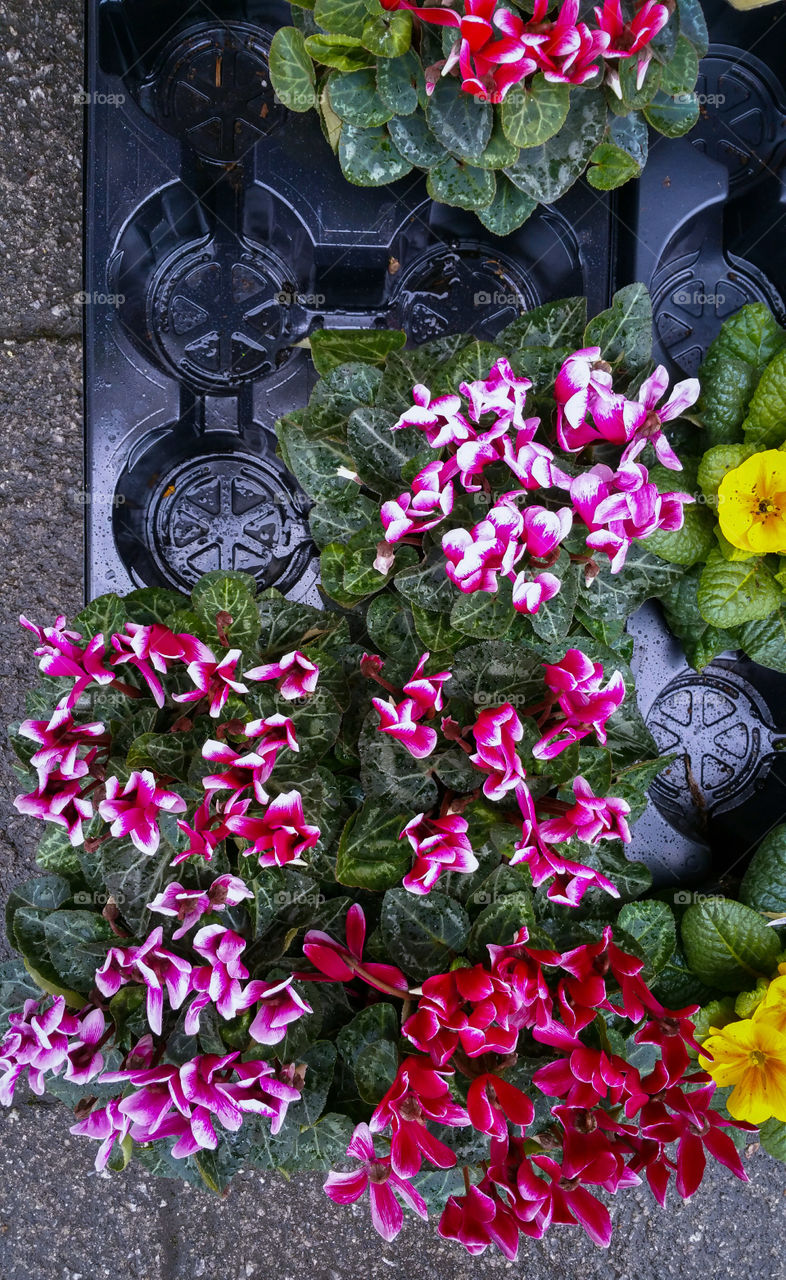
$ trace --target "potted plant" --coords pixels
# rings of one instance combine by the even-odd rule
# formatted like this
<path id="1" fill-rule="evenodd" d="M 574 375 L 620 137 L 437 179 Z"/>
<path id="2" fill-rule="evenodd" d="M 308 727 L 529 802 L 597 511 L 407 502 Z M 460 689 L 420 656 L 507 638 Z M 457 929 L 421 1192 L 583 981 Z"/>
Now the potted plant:
<path id="1" fill-rule="evenodd" d="M 450 4 L 415 5 L 405 0 L 320 0 L 292 7 L 293 26 L 279 29 L 271 41 L 270 76 L 279 99 L 292 111 L 317 111 L 326 137 L 349 181 L 362 186 L 384 186 L 419 168 L 427 174 L 428 193 L 436 201 L 474 211 L 487 229 L 503 236 L 521 225 L 538 205 L 556 202 L 586 170 L 589 184 L 605 192 L 640 174 L 648 156 L 648 125 L 670 138 L 685 135 L 699 119 L 695 93 L 699 59 L 707 50 L 707 30 L 697 0 L 648 0 L 623 8 L 619 0 L 608 0 L 590 14 L 580 13 L 578 0 L 567 0 L 551 15 L 548 0 L 536 0 L 535 6 L 498 6 L 494 0 L 455 0 Z"/>

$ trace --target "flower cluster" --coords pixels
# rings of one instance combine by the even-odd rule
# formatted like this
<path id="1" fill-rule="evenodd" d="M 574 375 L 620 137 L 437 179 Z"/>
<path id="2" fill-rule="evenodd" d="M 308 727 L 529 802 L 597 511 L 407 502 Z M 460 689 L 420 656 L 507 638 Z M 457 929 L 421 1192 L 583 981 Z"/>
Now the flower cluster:
<path id="1" fill-rule="evenodd" d="M 357 1126 L 346 1152 L 361 1165 L 348 1172 L 330 1172 L 324 1191 L 336 1203 L 351 1203 L 368 1191 L 373 1224 L 384 1239 L 393 1239 L 403 1224 L 402 1202 L 425 1219 L 428 1209 L 414 1182 L 424 1161 L 441 1170 L 458 1164 L 446 1130 L 469 1127 L 490 1140 L 488 1158 L 474 1175 L 464 1168 L 465 1193 L 450 1195 L 440 1218 L 439 1233 L 478 1255 L 493 1243 L 511 1260 L 517 1257 L 520 1236 L 540 1238 L 553 1223 L 579 1224 L 597 1245 L 609 1245 L 611 1217 L 595 1193 L 599 1187 L 611 1193 L 640 1183 L 642 1173 L 661 1205 L 673 1174 L 678 1195 L 691 1197 L 703 1177 L 707 1152 L 746 1181 L 736 1146 L 725 1131 L 730 1122 L 711 1107 L 714 1086 L 702 1071 L 690 1071 L 695 1007 L 673 1012 L 662 1007 L 641 977 L 642 963 L 616 946 L 609 928 L 599 940 L 561 952 L 531 947 L 525 927 L 509 946 L 489 945 L 489 962 L 429 977 L 414 994 L 418 1007 L 403 1022 L 402 1035 L 418 1053 L 403 1057 L 392 1083 L 368 1121 Z M 549 1128 L 537 1130 L 534 1104 L 514 1067 L 521 1035 L 551 1049 L 550 1061 L 534 1070 L 530 1087 L 553 1101 Z M 656 1046 L 659 1055 L 650 1070 L 641 1070 L 608 1044 L 608 1019 L 629 1027 L 633 1045 Z M 357 970 L 341 977 L 326 958 L 342 948 L 309 947 L 306 954 L 320 970 L 338 982 L 363 975 Z M 374 1135 L 387 1136 L 388 1153 L 375 1152 Z"/>
<path id="2" fill-rule="evenodd" d="M 669 19 L 669 7 L 654 0 L 641 0 L 629 22 L 623 15 L 620 0 L 604 0 L 604 5 L 594 10 L 595 26 L 579 20 L 580 0 L 564 0 L 556 17 L 548 19 L 549 0 L 535 0 L 533 15 L 526 19 L 497 4 L 497 0 L 465 0 L 463 14 L 448 6 L 420 6 L 408 0 L 380 0 L 387 11 L 408 10 L 422 22 L 455 29 L 458 35 L 446 59 L 426 68 L 426 92 L 432 92 L 438 77 L 458 72 L 464 92 L 493 103 L 501 102 L 510 88 L 541 72 L 547 81 L 557 84 L 583 85 L 602 76 L 620 98 L 619 62 L 637 57 L 637 85 L 640 89 L 653 53 L 647 48 Z"/>
<path id="3" fill-rule="evenodd" d="M 546 440 L 540 416 L 524 417 L 531 379 L 515 376 L 507 359 L 499 358 L 485 379 L 460 384 L 459 393 L 434 397 L 422 383 L 413 388 L 414 407 L 401 414 L 393 429 L 415 428 L 441 456 L 417 472 L 408 491 L 382 504 L 380 515 L 387 543 L 413 542 L 448 519 L 454 511 L 457 486 L 469 495 L 484 491 L 490 504 L 485 517 L 472 527 L 455 526 L 441 536 L 447 576 L 462 593 L 498 592 L 501 578 L 511 581 L 513 606 L 518 613 L 533 614 L 560 591 L 561 578 L 552 571 L 577 519 L 587 527 L 585 554 L 571 556 L 586 563 L 590 580 L 595 552 L 607 555 L 613 574 L 622 571 L 631 543 L 659 530 L 670 531 L 681 528 L 684 504 L 694 499 L 681 491 L 661 494 L 638 457 L 649 442 L 664 465 L 677 470 L 680 464 L 663 434 L 662 424 L 678 416 L 698 398 L 699 388 L 695 378 L 676 385 L 665 405 L 657 407 L 667 388 L 666 372 L 661 366 L 644 383 L 633 401 L 613 389 L 611 369 L 597 347 L 577 350 L 563 362 L 554 387 L 556 440 L 565 455 L 577 454 L 598 442 L 622 449 L 616 470 L 602 461 L 576 474 L 567 472 Z M 528 502 L 532 491 L 554 493 L 551 505 Z"/>
<path id="4" fill-rule="evenodd" d="M 626 819 L 631 807 L 621 798 L 596 796 L 586 779 L 578 775 L 573 784 L 575 803 L 552 799 L 533 799 L 518 747 L 524 736 L 524 723 L 510 702 L 483 709 L 472 724 L 462 727 L 450 717 L 441 717 L 442 739 L 461 748 L 478 773 L 478 787 L 489 801 L 504 801 L 512 792 L 518 803 L 522 822 L 510 864 L 527 863 L 535 887 L 549 881 L 548 898 L 564 905 L 577 905 L 588 888 L 595 885 L 617 897 L 615 886 L 599 872 L 566 858 L 556 847 L 575 838 L 591 845 L 608 838 L 629 842 L 630 834 Z M 544 664 L 547 697 L 522 713 L 539 713 L 537 724 L 541 735 L 530 749 L 536 761 L 552 760 L 566 748 L 593 733 L 600 743 L 606 742 L 606 723 L 625 699 L 625 684 L 618 671 L 603 685 L 604 668 L 577 649 L 569 649 L 560 663 Z M 449 795 L 438 813 L 419 813 L 402 829 L 414 852 L 415 864 L 402 882 L 413 894 L 428 894 L 442 872 L 473 873 L 479 865 L 467 835 L 468 821 L 452 809 Z M 400 700 L 373 698 L 379 718 L 378 731 L 396 740 L 416 759 L 431 757 L 441 739 L 438 730 L 427 723 L 443 708 L 443 687 L 451 678 L 450 671 L 427 677 L 424 670 L 430 655 L 425 652 L 401 692 Z M 364 655 L 363 670 L 398 698 L 398 691 L 383 678 L 381 661 Z M 545 812 L 559 815 L 542 822 Z"/>

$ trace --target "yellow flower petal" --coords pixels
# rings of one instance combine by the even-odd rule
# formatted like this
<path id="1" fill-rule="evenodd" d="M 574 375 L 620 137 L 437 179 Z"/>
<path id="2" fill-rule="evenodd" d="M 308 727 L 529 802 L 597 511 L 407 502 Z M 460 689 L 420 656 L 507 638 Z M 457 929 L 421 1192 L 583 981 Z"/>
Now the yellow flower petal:
<path id="1" fill-rule="evenodd" d="M 725 474 L 718 489 L 718 512 L 721 531 L 730 543 L 738 549 L 764 554 L 786 550 L 786 453 L 779 450 L 765 450 L 752 456 Z"/>

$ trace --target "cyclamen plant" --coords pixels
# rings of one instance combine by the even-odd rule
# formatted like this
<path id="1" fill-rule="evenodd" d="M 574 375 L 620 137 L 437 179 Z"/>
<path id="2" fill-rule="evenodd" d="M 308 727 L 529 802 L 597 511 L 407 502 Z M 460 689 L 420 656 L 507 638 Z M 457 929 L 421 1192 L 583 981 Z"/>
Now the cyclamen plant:
<path id="1" fill-rule="evenodd" d="M 613 1193 L 646 1179 L 661 1204 L 673 1174 L 678 1195 L 690 1196 L 702 1178 L 706 1151 L 745 1178 L 726 1120 L 712 1106 L 714 1084 L 694 1065 L 693 1006 L 671 1010 L 659 995 L 657 974 L 674 949 L 674 922 L 665 904 L 644 899 L 650 875 L 621 852 L 662 759 L 639 760 L 651 750 L 624 661 L 592 640 L 535 649 L 521 643 L 465 643 L 444 662 L 370 650 L 362 610 L 346 616 L 293 604 L 238 574 L 207 574 L 189 600 L 157 587 L 98 599 L 70 626 L 31 624 L 43 680 L 30 696 L 28 719 L 11 731 L 26 783 L 16 807 L 48 823 L 37 857 L 44 873 L 13 892 L 8 907 L 8 933 L 22 960 L 3 967 L 2 998 L 8 1029 L 0 1047 L 0 1100 L 9 1105 L 21 1080 L 64 1098 L 76 1111 L 72 1132 L 96 1142 L 96 1168 L 121 1169 L 130 1160 L 222 1190 L 239 1167 L 324 1170 L 326 1194 L 342 1204 L 368 1193 L 374 1226 L 388 1240 L 398 1232 L 406 1208 L 439 1213 L 439 1231 L 476 1254 L 492 1243 L 513 1259 L 521 1236 L 541 1236 L 552 1223 L 579 1224 L 603 1246 L 612 1226 L 598 1189 Z"/>
<path id="2" fill-rule="evenodd" d="M 615 188 L 640 173 L 647 159 L 649 125 L 669 137 L 683 136 L 697 123 L 699 112 L 695 93 L 699 59 L 708 50 L 706 25 L 696 0 L 638 0 L 631 4 L 608 0 L 591 11 L 570 0 L 553 7 L 548 0 L 535 0 L 533 12 L 492 0 L 456 0 L 452 3 L 417 5 L 405 0 L 320 0 L 291 7 L 294 25 L 277 30 L 270 51 L 271 80 L 280 100 L 293 111 L 317 110 L 326 137 L 350 182 L 369 187 L 390 183 L 417 168 L 427 171 L 427 192 L 437 201 L 474 211 L 487 228 L 503 236 L 523 224 L 539 203 L 552 204 L 588 169 L 588 181 L 600 191 Z"/>

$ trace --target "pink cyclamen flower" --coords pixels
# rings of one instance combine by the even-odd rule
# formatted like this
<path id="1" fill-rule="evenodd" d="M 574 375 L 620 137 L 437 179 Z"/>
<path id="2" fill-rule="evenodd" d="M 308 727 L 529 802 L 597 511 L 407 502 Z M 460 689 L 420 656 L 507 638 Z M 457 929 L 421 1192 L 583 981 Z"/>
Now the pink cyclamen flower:
<path id="1" fill-rule="evenodd" d="M 58 769 L 47 774 L 43 785 L 39 785 L 33 792 L 15 797 L 14 805 L 18 812 L 64 827 L 72 846 L 82 845 L 84 838 L 83 823 L 89 821 L 94 815 L 92 802 L 82 794 L 79 781 L 62 777 Z"/>
<path id="2" fill-rule="evenodd" d="M 489 1194 L 478 1186 L 470 1185 L 466 1193 L 460 1196 L 452 1195 L 448 1197 L 439 1222 L 438 1231 L 441 1238 L 460 1242 L 471 1256 L 481 1255 L 490 1244 L 495 1244 L 509 1261 L 513 1261 L 517 1257 L 520 1225 L 507 1205 L 498 1196 Z M 494 1190 L 489 1184 L 488 1191 Z"/>
<path id="3" fill-rule="evenodd" d="M 375 1109 L 369 1124 L 372 1133 L 379 1133 L 391 1127 L 390 1161 L 393 1172 L 408 1179 L 419 1172 L 423 1157 L 438 1168 L 453 1168 L 456 1163 L 456 1154 L 428 1130 L 427 1123 L 441 1124 L 451 1127 L 466 1127 L 471 1123 L 467 1111 L 453 1101 L 448 1083 L 453 1070 L 439 1071 L 428 1059 L 409 1056 L 400 1065 L 394 1082 Z"/>
<path id="4" fill-rule="evenodd" d="M 474 436 L 473 430 L 462 411 L 462 399 L 457 395 L 448 395 L 432 399 L 430 391 L 423 384 L 416 384 L 412 390 L 414 405 L 403 413 L 391 429 L 395 430 L 411 427 L 424 432 L 432 448 L 439 449 L 449 444 L 458 444 Z"/>
<path id="5" fill-rule="evenodd" d="M 625 686 L 622 674 L 616 671 L 602 689 L 598 680 L 594 688 L 566 690 L 558 694 L 558 702 L 565 718 L 549 729 L 532 748 L 533 754 L 537 759 L 552 759 L 568 746 L 594 732 L 602 746 L 606 741 L 606 723 L 610 716 L 621 707 L 625 697 Z"/>
<path id="6" fill-rule="evenodd" d="M 177 821 L 178 829 L 189 838 L 189 844 L 186 849 L 176 854 L 172 861 L 173 866 L 193 856 L 201 856 L 208 862 L 212 860 L 213 853 L 218 845 L 225 839 L 228 834 L 223 814 L 211 813 L 211 804 L 212 792 L 208 793 L 195 811 L 192 825 L 182 819 Z M 236 811 L 244 813 L 251 801 L 241 801 L 234 806 Z"/>
<path id="7" fill-rule="evenodd" d="M 166 673 L 170 662 L 178 661 L 186 663 L 212 661 L 213 656 L 208 646 L 190 633 L 176 634 L 161 624 L 146 625 L 128 622 L 123 632 L 115 633 L 110 638 L 115 653 L 111 660 L 111 665 L 126 664 L 132 666 L 144 680 L 159 707 L 164 707 L 165 693 L 159 676 Z"/>
<path id="8" fill-rule="evenodd" d="M 366 931 L 365 915 L 360 904 L 353 904 L 348 910 L 346 920 L 346 944 L 340 944 L 323 931 L 309 930 L 304 938 L 303 951 L 308 960 L 330 981 L 348 982 L 357 977 L 380 990 L 394 990 L 408 994 L 409 990 L 407 979 L 399 969 L 392 965 L 364 960 L 363 953 Z M 313 979 L 314 975 L 302 974 L 296 976 Z"/>
<path id="9" fill-rule="evenodd" d="M 410 892 L 421 895 L 429 893 L 442 872 L 470 873 L 476 871 L 479 865 L 467 836 L 468 822 L 458 814 L 428 818 L 421 812 L 408 822 L 398 837 L 408 839 L 415 854 L 415 862 L 412 868 L 404 877 L 402 883 Z"/>
<path id="10" fill-rule="evenodd" d="M 679 471 L 682 466 L 663 433 L 663 424 L 678 418 L 697 402 L 701 389 L 699 380 L 693 377 L 675 384 L 665 404 L 657 407 L 668 389 L 668 375 L 664 366 L 660 366 L 641 384 L 636 401 L 642 406 L 643 418 L 634 436 L 634 440 L 645 439 L 652 444 L 659 461 L 668 468 Z"/>
<path id="11" fill-rule="evenodd" d="M 78 723 L 74 719 L 70 709 L 58 705 L 48 721 L 26 720 L 21 723 L 18 731 L 20 735 L 38 744 L 38 748 L 31 758 L 29 763 L 37 770 L 40 785 L 44 786 L 47 775 L 56 770 L 62 779 L 78 779 L 88 773 L 89 762 L 79 757 L 79 751 L 107 733 L 105 727 L 101 722 Z M 94 749 L 89 755 L 90 760 L 96 754 Z"/>
<path id="12" fill-rule="evenodd" d="M 291 976 L 271 985 L 260 981 L 252 981 L 247 985 L 243 997 L 244 1007 L 258 1006 L 256 1014 L 249 1028 L 249 1034 L 256 1042 L 266 1045 L 278 1044 L 284 1039 L 289 1025 L 303 1016 L 313 1012 L 312 1007 L 304 1000 L 293 986 L 293 977 Z"/>
<path id="13" fill-rule="evenodd" d="M 547 81 L 580 85 L 593 77 L 599 70 L 599 60 L 609 46 L 610 36 L 603 30 L 591 30 L 585 23 L 577 21 L 580 9 L 580 0 L 565 0 L 556 19 L 547 26 L 547 39 L 532 51 Z"/>
<path id="14" fill-rule="evenodd" d="M 259 1114 L 271 1118 L 271 1133 L 277 1133 L 283 1124 L 288 1106 L 300 1098 L 300 1089 L 278 1077 L 273 1067 L 261 1060 L 237 1062 L 239 1054 L 235 1052 L 224 1056 L 202 1055 L 179 1067 L 167 1063 L 141 1070 L 132 1069 L 105 1073 L 103 1079 L 108 1083 L 132 1084 L 135 1091 L 118 1102 L 118 1110 L 130 1120 L 129 1133 L 135 1141 L 146 1142 L 173 1136 L 177 1138 L 171 1154 L 176 1158 L 184 1158 L 204 1149 L 215 1149 L 218 1144 L 214 1121 L 230 1132 L 238 1132 L 245 1113 Z"/>
<path id="15" fill-rule="evenodd" d="M 225 705 L 230 693 L 244 694 L 248 692 L 247 686 L 236 678 L 236 671 L 242 655 L 240 649 L 229 649 L 219 662 L 209 651 L 209 657 L 192 662 L 187 667 L 188 675 L 196 687 L 193 691 L 173 695 L 173 700 L 180 703 L 197 702 L 204 698 L 208 700 L 210 717 L 217 718 Z"/>
<path id="16" fill-rule="evenodd" d="M 453 676 L 449 670 L 430 675 L 425 674 L 424 669 L 430 657 L 430 653 L 424 652 L 419 660 L 413 673 L 403 686 L 403 693 L 414 703 L 417 715 L 428 719 L 443 708 L 443 687 Z"/>
<path id="17" fill-rule="evenodd" d="M 467 1109 L 473 1128 L 494 1138 L 508 1137 L 508 1121 L 523 1128 L 529 1125 L 534 1120 L 534 1105 L 528 1096 L 503 1078 L 493 1073 L 484 1073 L 473 1080 L 469 1088 L 467 1098 Z"/>
<path id="18" fill-rule="evenodd" d="M 147 904 L 150 911 L 176 918 L 181 922 L 178 929 L 172 933 L 173 940 L 180 939 L 204 914 L 222 910 L 227 906 L 234 906 L 246 899 L 253 898 L 253 891 L 238 877 L 226 873 L 215 880 L 207 890 L 189 890 L 176 881 L 168 883 L 163 891 Z"/>
<path id="19" fill-rule="evenodd" d="M 557 433 L 560 447 L 569 453 L 574 448 L 572 434 L 583 426 L 589 409 L 599 395 L 608 394 L 612 388 L 612 376 L 609 365 L 602 360 L 600 346 L 576 350 L 564 362 L 555 380 L 554 395 L 557 406 Z"/>
<path id="20" fill-rule="evenodd" d="M 514 1052 L 520 1030 L 512 1021 L 515 1005 L 509 986 L 479 965 L 429 977 L 423 983 L 417 1009 L 407 1020 L 402 1029 L 403 1033 L 420 1051 L 429 1055 L 436 1066 L 445 1066 L 458 1046 L 471 1058 L 491 1052 L 505 1054 Z"/>
<path id="21" fill-rule="evenodd" d="M 437 745 L 438 737 L 437 733 L 433 728 L 419 723 L 421 711 L 414 699 L 408 698 L 397 704 L 378 698 L 373 698 L 372 702 L 379 715 L 380 720 L 378 731 L 385 734 L 400 742 L 414 758 L 427 758 Z"/>
<path id="22" fill-rule="evenodd" d="M 453 479 L 457 469 L 455 461 L 443 462 L 435 460 L 423 467 L 413 479 L 411 490 L 383 503 L 380 512 L 380 519 L 385 531 L 386 542 L 393 544 L 410 535 L 423 533 L 439 524 L 453 510 L 454 498 Z"/>
<path id="23" fill-rule="evenodd" d="M 530 570 L 523 570 L 515 576 L 513 584 L 512 601 L 516 612 L 531 615 L 537 613 L 541 606 L 556 596 L 561 589 L 561 580 L 553 574 L 546 572 L 533 575 Z"/>
<path id="24" fill-rule="evenodd" d="M 254 751 L 243 754 L 237 752 L 225 742 L 210 740 L 202 746 L 203 759 L 226 766 L 223 772 L 207 775 L 203 778 L 203 786 L 210 796 L 217 791 L 228 790 L 232 793 L 225 806 L 226 814 L 236 809 L 244 792 L 251 787 L 256 802 L 266 804 L 268 797 L 265 786 L 273 771 L 279 751 L 286 748 L 298 753 L 299 749 L 292 720 L 279 714 L 246 724 L 246 736 L 256 739 Z"/>
<path id="25" fill-rule="evenodd" d="M 523 415 L 527 395 L 533 385 L 529 378 L 516 378 L 507 358 L 501 356 L 492 367 L 486 379 L 461 384 L 459 390 L 469 401 L 472 420 L 477 424 L 485 413 L 493 413 L 497 419 L 520 430 L 525 425 Z"/>
<path id="26" fill-rule="evenodd" d="M 106 780 L 106 798 L 99 803 L 98 812 L 110 825 L 111 834 L 116 838 L 129 836 L 134 845 L 142 852 L 152 856 L 157 852 L 161 840 L 157 820 L 160 812 L 179 813 L 187 809 L 186 801 L 176 793 L 157 787 L 153 773 L 147 770 L 133 772 L 124 786 L 115 775 Z"/>
<path id="27" fill-rule="evenodd" d="M 524 490 L 547 489 L 556 487 L 569 488 L 571 478 L 556 465 L 552 450 L 531 438 L 531 433 L 527 431 L 519 431 L 514 441 L 508 436 L 503 437 L 501 442 L 503 459 Z M 539 419 L 534 419 L 530 422 L 539 424 Z"/>
<path id="28" fill-rule="evenodd" d="M 626 22 L 623 16 L 620 0 L 604 0 L 603 6 L 594 9 L 599 29 L 604 31 L 610 36 L 610 43 L 605 53 L 606 58 L 625 58 L 637 53 L 654 38 L 667 23 L 669 16 L 669 9 L 655 0 L 644 0 L 630 21 Z"/>
<path id="29" fill-rule="evenodd" d="M 533 799 L 526 785 L 521 785 L 516 792 L 522 817 L 522 831 L 510 863 L 511 867 L 524 862 L 529 868 L 535 889 L 548 881 L 547 897 L 560 905 L 575 907 L 580 904 L 586 891 L 592 886 L 601 888 L 614 897 L 619 897 L 619 892 L 610 880 L 601 873 L 590 867 L 566 858 L 546 844 L 542 826 L 538 822 Z"/>
<path id="30" fill-rule="evenodd" d="M 150 1028 L 157 1036 L 162 1032 L 163 995 L 166 990 L 171 1008 L 176 1010 L 182 1004 L 190 988 L 192 968 L 190 962 L 162 948 L 163 928 L 159 925 L 151 932 L 146 940 L 138 946 L 112 947 L 107 954 L 103 964 L 95 973 L 95 985 L 102 994 L 110 998 L 123 986 L 129 983 L 143 983 L 147 989 L 147 1017 Z"/>
<path id="31" fill-rule="evenodd" d="M 45 1078 L 47 1074 L 58 1075 L 67 1062 L 71 1039 L 79 1029 L 78 1019 L 66 1009 L 65 998 L 61 996 L 54 999 L 46 1009 L 41 1008 L 43 1000 L 25 1000 L 22 1011 L 8 1014 L 9 1027 L 0 1045 L 0 1104 L 8 1106 L 12 1104 L 16 1084 L 26 1069 L 31 1090 L 40 1097 L 45 1092 Z"/>
<path id="32" fill-rule="evenodd" d="M 459 528 L 446 533 L 442 539 L 442 548 L 445 555 L 447 575 L 463 594 L 479 591 L 494 593 L 498 588 L 497 577 L 499 573 L 508 574 L 524 553 L 524 547 L 518 540 L 524 529 L 522 513 L 510 503 L 502 499 L 490 509 L 486 517 L 470 530 Z"/>
<path id="33" fill-rule="evenodd" d="M 115 678 L 115 673 L 105 666 L 106 653 L 103 635 L 99 633 L 92 638 L 84 648 L 78 642 L 83 639 L 79 633 L 65 630 L 65 615 L 59 616 L 52 627 L 39 627 L 22 615 L 18 621 L 39 639 L 40 643 L 33 653 L 40 658 L 39 669 L 51 678 L 68 677 L 74 680 L 73 689 L 61 701 L 61 705 L 70 708 L 74 707 L 85 690 L 92 683 L 103 685 L 111 683 Z"/>
<path id="34" fill-rule="evenodd" d="M 589 843 L 597 843 L 602 839 L 617 838 L 626 843 L 630 842 L 631 837 L 626 818 L 631 808 L 623 799 L 596 796 L 588 782 L 582 776 L 576 776 L 572 784 L 576 801 L 563 815 L 540 823 L 540 832 L 543 839 L 550 843 L 570 840 L 575 837 Z"/>
<path id="35" fill-rule="evenodd" d="M 256 681 L 276 680 L 279 693 L 287 701 L 308 697 L 313 694 L 317 686 L 319 675 L 319 667 L 298 650 L 285 655 L 277 662 L 256 667 L 244 673 L 244 679 Z"/>
<path id="36" fill-rule="evenodd" d="M 106 1029 L 106 1022 L 103 1012 L 96 1008 L 88 1008 L 77 1015 L 78 1028 L 69 1042 L 68 1057 L 64 1079 L 80 1085 L 90 1083 L 101 1071 L 104 1064 L 103 1056 L 100 1051 L 100 1044 L 104 1037 Z"/>
<path id="37" fill-rule="evenodd" d="M 529 555 L 536 559 L 543 559 L 552 555 L 572 530 L 573 515 L 571 507 L 563 507 L 555 511 L 533 504 L 522 511 L 522 532 L 519 536 L 523 542 Z"/>
<path id="38" fill-rule="evenodd" d="M 281 793 L 273 799 L 262 815 L 240 814 L 232 811 L 226 819 L 226 826 L 229 831 L 249 841 L 249 846 L 241 851 L 244 856 L 258 855 L 260 867 L 283 866 L 292 862 L 303 865 L 301 855 L 316 845 L 320 837 L 320 828 L 306 823 L 303 810 L 302 795 L 296 790 Z"/>
<path id="39" fill-rule="evenodd" d="M 185 1021 L 185 1034 L 194 1035 L 199 1030 L 199 1016 L 203 1008 L 212 1002 L 222 1018 L 230 1019 L 247 1007 L 241 982 L 250 976 L 240 957 L 247 946 L 244 938 L 219 923 L 202 927 L 193 938 L 192 945 L 197 954 L 208 961 L 207 965 L 194 968 L 191 974 L 191 990 L 197 993 L 188 1010 Z"/>
<path id="40" fill-rule="evenodd" d="M 106 1105 L 95 1109 L 82 1119 L 70 1127 L 69 1133 L 79 1136 L 84 1136 L 97 1140 L 100 1144 L 95 1157 L 94 1167 L 98 1173 L 107 1167 L 115 1142 L 122 1143 L 127 1136 L 132 1123 L 130 1117 L 120 1112 L 120 1099 L 111 1099 Z"/>
<path id="41" fill-rule="evenodd" d="M 372 1223 L 384 1240 L 390 1241 L 396 1237 L 403 1224 L 403 1213 L 396 1194 L 424 1220 L 428 1217 L 426 1203 L 410 1182 L 397 1175 L 392 1169 L 389 1157 L 381 1158 L 376 1156 L 372 1135 L 367 1124 L 357 1124 L 346 1152 L 361 1162 L 361 1167 L 355 1172 L 330 1172 L 324 1186 L 325 1194 L 337 1204 L 355 1203 L 368 1189 L 370 1201 Z"/>
<path id="42" fill-rule="evenodd" d="M 600 686 L 604 674 L 602 664 L 591 659 L 580 650 L 572 648 L 567 650 L 563 659 L 554 664 L 544 663 L 545 680 L 548 688 L 557 693 L 578 691 L 583 692 L 596 691 Z"/>
<path id="43" fill-rule="evenodd" d="M 498 707 L 485 709 L 481 711 L 472 729 L 477 749 L 469 758 L 476 767 L 488 774 L 483 786 L 483 792 L 490 800 L 501 800 L 508 791 L 516 788 L 525 778 L 524 768 L 516 750 L 516 744 L 523 739 L 523 726 L 513 706 L 508 702 Z"/>

